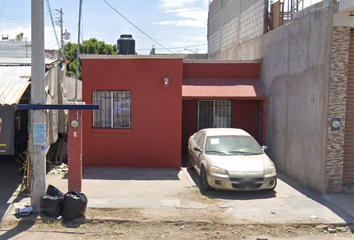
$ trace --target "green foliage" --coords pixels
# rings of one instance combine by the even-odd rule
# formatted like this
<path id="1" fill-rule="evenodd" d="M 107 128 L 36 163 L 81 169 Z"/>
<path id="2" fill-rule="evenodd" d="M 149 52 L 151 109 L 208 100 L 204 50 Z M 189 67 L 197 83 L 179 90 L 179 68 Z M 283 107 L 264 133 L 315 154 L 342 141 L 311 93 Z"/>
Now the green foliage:
<path id="1" fill-rule="evenodd" d="M 22 32 L 19 34 L 17 34 L 15 39 L 18 41 L 22 41 L 23 39 L 24 33 Z"/>
<path id="2" fill-rule="evenodd" d="M 80 44 L 80 54 L 95 54 L 116 55 L 117 53 L 117 45 L 106 44 L 104 41 L 99 41 L 95 38 L 92 38 Z M 70 76 L 75 77 L 76 75 L 77 44 L 69 42 L 65 45 L 64 49 L 64 53 L 66 57 L 66 59 L 70 61 L 70 64 L 67 65 L 67 71 Z M 79 78 L 81 79 L 82 74 L 81 76 L 82 69 L 81 65 L 82 63 L 80 58 L 79 69 L 80 74 Z"/>

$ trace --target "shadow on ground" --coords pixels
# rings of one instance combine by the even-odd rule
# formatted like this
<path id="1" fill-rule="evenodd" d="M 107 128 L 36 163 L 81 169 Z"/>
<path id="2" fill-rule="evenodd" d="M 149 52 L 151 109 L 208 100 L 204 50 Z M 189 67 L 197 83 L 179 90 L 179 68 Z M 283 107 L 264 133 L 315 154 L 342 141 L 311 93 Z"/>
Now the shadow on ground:
<path id="1" fill-rule="evenodd" d="M 21 184 L 22 180 L 22 175 L 19 169 L 21 167 L 19 163 L 14 159 L 10 156 L 0 156 L 0 181 L 1 185 L 0 198 L 0 219 L 4 218 L 5 213 L 10 205 L 13 203 L 18 202 L 22 199 L 22 195 L 13 198 L 13 194 Z"/>
<path id="2" fill-rule="evenodd" d="M 26 231 L 35 225 L 36 221 L 36 219 L 38 215 L 33 215 L 32 213 L 31 218 L 24 218 L 22 219 L 18 222 L 16 222 L 16 226 L 13 228 L 7 231 L 2 235 L 0 237 L 2 239 L 11 239 L 23 232 Z"/>
<path id="3" fill-rule="evenodd" d="M 350 224 L 354 223 L 354 218 L 338 206 L 327 201 L 322 198 L 320 194 L 312 190 L 307 188 L 297 181 L 296 181 L 285 174 L 280 172 L 278 172 L 278 187 L 273 191 L 268 190 L 264 191 L 256 191 L 252 192 L 240 191 L 233 191 L 211 190 L 205 193 L 200 192 L 207 197 L 212 198 L 223 200 L 249 200 L 268 199 L 287 198 L 291 199 L 292 197 L 305 199 L 308 198 L 317 203 L 322 205 L 331 211 L 346 222 L 346 223 Z M 199 187 L 199 175 L 193 170 L 188 170 L 188 172 L 195 184 Z M 187 159 L 182 157 L 182 166 L 187 168 Z M 279 182 L 282 182 L 282 187 L 279 186 Z M 345 197 L 345 193 L 343 196 Z"/>
<path id="4" fill-rule="evenodd" d="M 179 180 L 178 174 L 180 173 L 180 169 L 159 169 L 159 171 L 151 171 L 154 169 L 122 168 L 84 168 L 82 177 L 85 179 L 97 180 L 101 179 L 108 180 L 135 180 L 137 181 L 142 180 L 147 181 L 145 180 L 150 180 L 154 181 L 159 180 L 163 181 L 164 180 Z"/>

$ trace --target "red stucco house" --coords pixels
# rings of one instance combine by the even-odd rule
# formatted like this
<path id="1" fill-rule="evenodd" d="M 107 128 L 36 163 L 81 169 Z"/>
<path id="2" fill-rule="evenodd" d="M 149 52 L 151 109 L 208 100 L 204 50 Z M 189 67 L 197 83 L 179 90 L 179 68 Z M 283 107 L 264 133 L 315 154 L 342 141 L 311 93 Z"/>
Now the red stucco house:
<path id="1" fill-rule="evenodd" d="M 210 127 L 228 127 L 243 128 L 255 137 L 263 145 L 266 128 L 267 110 L 267 98 L 259 81 L 261 66 L 260 62 L 241 62 L 197 60 L 184 60 L 184 56 L 172 55 L 125 56 L 119 55 L 82 55 L 83 69 L 83 101 L 87 104 L 100 104 L 100 110 L 84 111 L 83 116 L 83 166 L 88 167 L 126 167 L 149 168 L 181 168 L 181 157 L 187 153 L 187 144 L 189 136 L 201 128 Z"/>

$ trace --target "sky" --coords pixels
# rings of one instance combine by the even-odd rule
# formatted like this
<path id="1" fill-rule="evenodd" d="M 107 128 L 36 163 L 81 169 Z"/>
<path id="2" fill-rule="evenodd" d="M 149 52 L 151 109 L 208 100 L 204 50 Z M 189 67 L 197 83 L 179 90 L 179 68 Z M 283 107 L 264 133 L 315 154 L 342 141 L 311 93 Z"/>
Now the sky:
<path id="1" fill-rule="evenodd" d="M 140 54 L 149 54 L 152 47 L 156 47 L 156 53 L 162 54 L 163 53 L 207 53 L 207 31 L 208 5 L 211 0 L 83 0 L 82 11 L 82 25 L 80 37 L 80 42 L 91 38 L 95 38 L 108 44 L 116 44 L 121 34 L 131 34 L 136 42 L 136 51 Z M 53 19 L 56 23 L 60 16 L 58 11 L 62 8 L 63 14 L 63 29 L 71 33 L 69 41 L 76 44 L 78 40 L 78 34 L 79 6 L 80 0 L 44 0 L 45 20 L 45 49 L 59 49 L 55 35 L 47 2 L 49 3 Z M 26 39 L 31 42 L 31 0 L 0 0 L 0 35 L 7 36 L 11 39 L 15 38 L 17 34 L 23 32 Z M 60 44 L 60 27 L 55 24 L 55 30 Z M 322 0 L 305 0 L 305 5 L 310 5 Z"/>
<path id="2" fill-rule="evenodd" d="M 155 46 L 157 53 L 207 53 L 207 28 L 208 8 L 209 0 L 83 0 L 82 11 L 82 25 L 80 37 L 80 42 L 93 38 L 103 41 L 108 44 L 116 44 L 121 34 L 131 34 L 135 40 L 137 54 L 149 54 L 152 47 Z M 69 41 L 76 44 L 78 40 L 79 0 L 44 0 L 45 34 L 45 49 L 59 49 L 56 39 L 47 2 L 49 3 L 54 22 L 58 21 L 60 16 L 59 11 L 61 7 L 63 14 L 63 29 L 71 33 Z M 0 0 L 0 35 L 7 36 L 11 39 L 15 38 L 17 34 L 23 32 L 26 39 L 31 42 L 31 0 Z M 55 30 L 60 44 L 60 27 L 55 24 Z M 124 19 L 121 15 L 128 19 L 131 23 Z"/>

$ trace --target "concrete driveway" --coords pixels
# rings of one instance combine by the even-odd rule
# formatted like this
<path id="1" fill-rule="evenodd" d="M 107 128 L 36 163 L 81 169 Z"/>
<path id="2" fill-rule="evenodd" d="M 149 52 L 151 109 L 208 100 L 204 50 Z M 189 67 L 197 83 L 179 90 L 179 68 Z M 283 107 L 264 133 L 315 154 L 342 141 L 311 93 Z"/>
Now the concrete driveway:
<path id="1" fill-rule="evenodd" d="M 88 208 L 136 208 L 154 211 L 164 210 L 172 210 L 177 209 L 181 211 L 191 209 L 205 211 L 210 209 L 227 223 L 241 224 L 250 223 L 337 223 L 343 224 L 354 223 L 353 203 L 354 199 L 354 194 L 334 194 L 321 196 L 301 186 L 284 175 L 279 174 L 278 186 L 275 191 L 248 192 L 210 191 L 204 197 L 199 191 L 197 174 L 193 171 L 188 171 L 184 168 L 179 170 L 163 169 L 135 169 L 93 168 L 85 168 L 83 176 L 83 191 L 88 199 Z M 15 219 L 12 203 L 20 201 L 29 201 L 29 197 L 17 197 L 13 186 L 1 191 L 0 200 L 0 217 L 4 219 Z M 47 184 L 52 184 L 62 191 L 67 193 L 67 175 L 61 175 L 47 174 Z M 11 185 L 11 181 L 7 180 L 2 183 Z M 196 219 L 202 220 L 200 216 L 196 216 Z"/>

